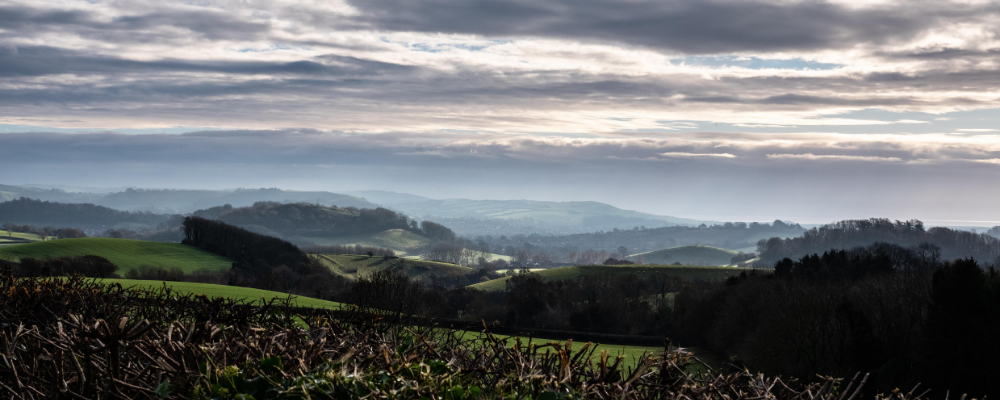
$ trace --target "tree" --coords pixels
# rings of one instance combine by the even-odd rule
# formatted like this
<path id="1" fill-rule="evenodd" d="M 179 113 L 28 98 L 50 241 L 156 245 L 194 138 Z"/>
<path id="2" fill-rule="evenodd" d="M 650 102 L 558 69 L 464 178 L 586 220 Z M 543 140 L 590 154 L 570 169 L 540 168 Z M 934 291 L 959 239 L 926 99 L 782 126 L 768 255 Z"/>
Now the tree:
<path id="1" fill-rule="evenodd" d="M 618 254 L 620 255 L 622 260 L 623 260 L 627 257 L 628 253 L 627 247 L 621 246 L 617 249 Z"/>

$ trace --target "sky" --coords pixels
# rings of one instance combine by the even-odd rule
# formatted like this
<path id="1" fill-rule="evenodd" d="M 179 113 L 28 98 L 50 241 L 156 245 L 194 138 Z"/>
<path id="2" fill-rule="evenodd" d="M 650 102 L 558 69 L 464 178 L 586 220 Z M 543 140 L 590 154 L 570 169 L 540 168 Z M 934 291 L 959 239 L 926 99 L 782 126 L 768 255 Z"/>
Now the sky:
<path id="1" fill-rule="evenodd" d="M 226 0 L 150 1 L 0 0 L 0 183 L 159 188 L 276 187 L 303 190 L 393 190 L 437 198 L 591 200 L 658 214 L 717 220 L 825 222 L 849 218 L 919 219 L 946 225 L 1000 226 L 1000 3 L 988 1 L 596 0 L 348 0 L 344 1 Z"/>

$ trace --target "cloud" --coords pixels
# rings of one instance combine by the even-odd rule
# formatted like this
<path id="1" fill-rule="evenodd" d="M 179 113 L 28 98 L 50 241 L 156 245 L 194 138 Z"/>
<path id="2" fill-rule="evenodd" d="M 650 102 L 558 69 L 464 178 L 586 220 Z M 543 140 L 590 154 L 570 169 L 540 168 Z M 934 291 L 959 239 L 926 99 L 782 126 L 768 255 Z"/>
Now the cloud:
<path id="1" fill-rule="evenodd" d="M 725 158 L 735 158 L 736 156 L 732 154 L 726 153 L 695 153 L 673 152 L 665 152 L 659 154 L 666 157 L 679 157 L 683 158 L 700 157 Z"/>
<path id="2" fill-rule="evenodd" d="M 860 155 L 817 155 L 809 153 L 804 154 L 768 154 L 767 159 L 784 160 L 807 160 L 811 161 L 818 160 L 849 161 L 882 162 L 900 162 L 902 159 L 895 157 L 859 156 Z"/>

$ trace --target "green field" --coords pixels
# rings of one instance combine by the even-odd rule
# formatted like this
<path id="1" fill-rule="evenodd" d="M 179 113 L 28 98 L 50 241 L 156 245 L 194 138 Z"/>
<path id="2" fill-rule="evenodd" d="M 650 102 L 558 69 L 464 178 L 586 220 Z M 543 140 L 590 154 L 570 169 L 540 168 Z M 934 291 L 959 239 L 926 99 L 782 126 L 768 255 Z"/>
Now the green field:
<path id="1" fill-rule="evenodd" d="M 416 278 L 431 274 L 440 275 L 461 275 L 475 271 L 471 268 L 452 264 L 430 261 L 398 258 L 385 260 L 381 257 L 370 257 L 366 255 L 314 255 L 318 260 L 338 274 L 355 280 L 359 275 L 384 268 L 398 269 L 404 271 L 411 277 Z"/>
<path id="2" fill-rule="evenodd" d="M 399 256 L 406 255 L 408 251 L 424 246 L 430 243 L 430 239 L 418 234 L 408 231 L 400 229 L 391 229 L 383 232 L 372 234 L 350 236 L 332 237 L 296 237 L 296 239 L 313 243 L 320 245 L 361 245 L 378 247 L 393 250 Z"/>
<path id="3" fill-rule="evenodd" d="M 748 269 L 727 267 L 695 266 L 651 265 L 589 265 L 587 266 L 574 266 L 548 269 L 534 272 L 539 275 L 546 281 L 573 279 L 579 276 L 607 274 L 620 275 L 635 274 L 641 277 L 655 273 L 662 273 L 684 279 L 719 280 L 738 275 Z M 487 291 L 495 291 L 504 290 L 508 277 L 470 285 L 471 287 Z"/>
<path id="4" fill-rule="evenodd" d="M 284 293 L 250 288 L 202 283 L 180 282 L 168 282 L 148 280 L 110 279 L 97 279 L 103 283 L 119 282 L 123 287 L 150 288 L 158 288 L 166 285 L 176 292 L 183 294 L 197 294 L 204 295 L 210 298 L 221 297 L 236 299 L 254 300 L 280 298 L 286 298 L 291 295 Z M 341 303 L 300 296 L 293 296 L 292 305 L 300 307 L 305 307 L 331 309 L 337 309 L 341 307 Z"/>
<path id="5" fill-rule="evenodd" d="M 624 356 L 623 364 L 627 366 L 634 366 L 639 359 L 644 355 L 660 355 L 663 350 L 663 346 L 642 346 L 603 344 L 595 343 L 597 349 L 594 354 L 595 359 L 599 359 L 600 352 L 603 350 L 609 353 L 611 359 L 619 355 Z M 481 340 L 486 337 L 482 332 L 462 331 L 455 331 L 455 333 L 461 335 L 462 340 Z M 535 337 L 531 339 L 531 343 L 535 345 L 543 345 L 556 342 L 563 346 L 568 338 L 558 339 Z M 572 350 L 575 352 L 580 351 L 587 342 L 575 340 L 572 344 Z M 514 336 L 494 334 L 494 336 L 505 340 L 508 344 L 512 344 L 516 337 Z M 521 337 L 523 345 L 528 343 L 528 337 Z"/>
<path id="6" fill-rule="evenodd" d="M 232 260 L 186 245 L 175 243 L 151 242 L 135 240 L 100 238 L 83 238 L 81 239 L 63 239 L 17 245 L 0 248 L 0 258 L 17 260 L 23 257 L 41 258 L 52 257 L 95 255 L 106 258 L 119 267 L 119 274 L 144 265 L 167 268 L 177 267 L 186 272 L 193 272 L 200 269 L 215 270 L 225 270 L 231 268 Z"/>
<path id="7" fill-rule="evenodd" d="M 642 256 L 644 263 L 668 265 L 678 262 L 684 265 L 709 265 L 720 266 L 729 264 L 732 257 L 738 253 L 736 251 L 701 245 L 690 245 L 677 247 L 630 255 L 628 259 L 634 261 Z"/>

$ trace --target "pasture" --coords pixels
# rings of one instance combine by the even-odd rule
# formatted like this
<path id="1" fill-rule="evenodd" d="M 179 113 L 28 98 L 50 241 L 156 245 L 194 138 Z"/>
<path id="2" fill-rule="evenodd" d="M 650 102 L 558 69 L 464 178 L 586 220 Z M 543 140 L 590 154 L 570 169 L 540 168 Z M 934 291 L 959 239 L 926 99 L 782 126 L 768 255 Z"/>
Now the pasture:
<path id="1" fill-rule="evenodd" d="M 92 255 L 104 257 L 119 267 L 119 275 L 131 269 L 146 265 L 154 267 L 169 268 L 179 268 L 188 274 L 203 268 L 212 271 L 229 269 L 232 264 L 231 260 L 191 246 L 175 243 L 153 242 L 135 240 L 100 238 L 82 238 L 80 239 L 62 239 L 16 245 L 0 248 L 0 258 L 18 260 L 24 257 L 38 258 Z"/>
<path id="2" fill-rule="evenodd" d="M 580 276 L 608 274 L 617 275 L 635 274 L 639 276 L 650 275 L 656 273 L 661 273 L 687 280 L 697 279 L 706 280 L 722 280 L 732 276 L 736 276 L 749 269 L 726 267 L 655 265 L 586 265 L 584 266 L 575 266 L 547 269 L 534 272 L 546 281 L 574 279 Z M 470 285 L 474 288 L 487 291 L 497 291 L 504 290 L 508 277 Z"/>
<path id="3" fill-rule="evenodd" d="M 107 284 L 116 282 L 127 288 L 152 289 L 160 288 L 165 285 L 180 294 L 187 294 L 204 295 L 210 298 L 220 297 L 241 300 L 253 301 L 263 299 L 268 300 L 276 298 L 282 299 L 292 297 L 292 306 L 326 309 L 339 309 L 342 305 L 341 303 L 300 296 L 291 295 L 284 293 L 252 288 L 201 283 L 185 282 L 169 282 L 149 280 L 137 280 L 109 278 L 96 281 Z"/>
<path id="4" fill-rule="evenodd" d="M 706 265 L 721 266 L 730 264 L 731 258 L 738 253 L 732 250 L 723 249 L 715 247 L 699 245 L 689 245 L 635 254 L 628 256 L 629 260 L 635 261 L 641 256 L 645 263 L 668 265 L 678 262 L 684 265 Z"/>
<path id="5" fill-rule="evenodd" d="M 297 237 L 298 240 L 312 243 L 323 246 L 328 245 L 359 245 L 378 247 L 393 250 L 396 254 L 401 256 L 407 254 L 408 251 L 424 246 L 430 243 L 430 239 L 418 234 L 408 231 L 400 229 L 391 229 L 381 232 L 372 234 L 332 237 Z"/>
<path id="6" fill-rule="evenodd" d="M 395 258 L 385 259 L 381 257 L 370 257 L 366 255 L 314 255 L 314 257 L 337 274 L 353 279 L 357 279 L 362 274 L 384 268 L 402 270 L 412 278 L 416 278 L 431 274 L 440 275 L 460 275 L 473 272 L 472 268 L 451 264 L 433 261 L 418 260 L 406 258 Z"/>

